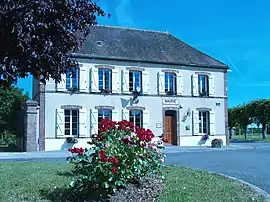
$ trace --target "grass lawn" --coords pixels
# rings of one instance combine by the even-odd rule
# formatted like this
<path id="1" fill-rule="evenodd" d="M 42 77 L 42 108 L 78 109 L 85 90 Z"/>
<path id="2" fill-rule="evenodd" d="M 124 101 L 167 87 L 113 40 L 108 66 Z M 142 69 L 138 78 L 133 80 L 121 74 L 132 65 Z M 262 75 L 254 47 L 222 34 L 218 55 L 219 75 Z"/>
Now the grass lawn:
<path id="1" fill-rule="evenodd" d="M 252 141 L 259 141 L 266 142 L 270 142 L 270 134 L 267 135 L 266 139 L 264 139 L 263 140 L 262 135 L 257 135 L 253 134 L 255 135 L 250 136 L 252 135 L 248 135 L 246 140 L 244 135 L 238 135 L 232 136 L 231 140 L 241 140 L 245 141 L 243 140 Z"/>
<path id="2" fill-rule="evenodd" d="M 160 201 L 164 202 L 177 201 L 194 202 L 198 201 L 202 202 L 237 201 L 263 201 L 265 200 L 245 186 L 237 183 L 231 180 L 215 174 L 210 174 L 207 172 L 190 169 L 182 167 L 168 167 L 165 174 L 167 180 L 165 189 L 160 196 Z M 69 174 L 72 165 L 61 163 L 33 163 L 17 162 L 15 163 L 0 163 L 0 201 L 49 201 L 42 195 L 41 190 L 51 190 L 54 186 L 63 187 L 69 184 L 73 176 Z"/>

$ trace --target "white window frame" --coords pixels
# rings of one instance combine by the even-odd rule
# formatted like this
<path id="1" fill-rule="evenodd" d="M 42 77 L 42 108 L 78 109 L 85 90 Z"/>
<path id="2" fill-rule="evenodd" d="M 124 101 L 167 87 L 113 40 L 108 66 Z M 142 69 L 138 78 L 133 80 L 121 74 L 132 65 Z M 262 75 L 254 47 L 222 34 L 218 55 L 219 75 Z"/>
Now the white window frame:
<path id="1" fill-rule="evenodd" d="M 100 111 L 104 111 L 102 113 L 102 119 L 105 119 L 106 118 L 104 114 L 104 112 L 105 110 L 110 111 L 110 120 L 112 120 L 112 110 L 110 109 L 105 109 L 101 108 L 103 109 L 98 109 L 98 121 L 100 117 L 99 114 L 100 116 Z M 98 123 L 100 123 L 99 120 Z"/>
<path id="2" fill-rule="evenodd" d="M 135 73 L 139 73 L 140 74 L 139 78 L 140 88 L 141 93 L 142 91 L 142 72 L 140 71 L 134 71 L 130 70 L 129 73 L 129 80 L 130 78 L 130 74 L 132 74 L 132 91 L 130 91 L 130 82 L 129 85 L 129 91 L 132 92 L 137 90 L 135 85 L 136 81 L 135 82 L 136 76 L 135 78 Z"/>
<path id="3" fill-rule="evenodd" d="M 106 70 L 109 71 L 109 82 L 108 80 L 109 84 L 109 88 L 107 88 L 108 90 L 112 90 L 112 71 L 111 69 L 99 68 L 98 71 L 98 86 L 99 90 L 101 90 L 99 85 L 100 79 L 100 74 L 99 76 L 100 70 L 104 70 L 102 72 L 102 89 L 107 89 L 104 87 L 106 86 L 105 83 L 106 85 L 105 72 Z"/>
<path id="4" fill-rule="evenodd" d="M 170 79 L 169 75 L 171 74 L 175 77 L 172 78 L 174 78 L 172 82 L 173 82 L 173 89 L 172 89 L 175 94 L 177 93 L 177 86 L 176 88 L 177 84 L 177 75 L 173 72 L 165 72 L 164 77 L 164 88 L 166 93 L 167 92 L 171 90 L 170 87 L 170 81 L 169 77 Z M 168 90 L 166 91 L 166 75 L 168 75 Z"/>
<path id="5" fill-rule="evenodd" d="M 206 93 L 205 96 L 209 96 L 209 76 L 207 75 L 199 74 L 198 77 L 198 92 L 200 96 L 202 93 Z M 202 79 L 199 78 L 203 77 L 205 79 L 204 84 L 205 92 L 203 92 L 203 83 Z"/>
<path id="6" fill-rule="evenodd" d="M 65 123 L 64 128 L 64 135 L 67 136 L 78 137 L 79 135 L 79 110 L 77 109 L 65 109 L 64 112 L 64 119 Z M 73 128 L 72 123 L 73 125 L 72 118 L 72 113 L 73 111 L 77 111 L 77 121 L 76 119 L 77 123 L 77 134 L 75 135 L 72 134 L 72 130 Z M 69 117 L 70 119 L 69 125 L 70 123 L 70 129 L 69 127 L 70 134 L 68 135 L 66 135 L 66 122 L 65 120 L 66 116 L 65 112 L 68 111 L 70 111 Z"/>
<path id="7" fill-rule="evenodd" d="M 209 135 L 210 133 L 210 112 L 208 111 L 199 111 L 199 134 L 207 134 Z M 206 132 L 204 133 L 203 130 L 205 125 L 204 124 L 203 119 L 204 115 L 203 117 L 204 112 L 206 116 Z"/>
<path id="8" fill-rule="evenodd" d="M 70 77 L 67 77 L 66 75 L 66 87 L 65 85 L 66 89 L 68 89 L 67 86 L 67 80 L 69 80 L 70 86 L 69 88 L 73 88 L 73 79 L 72 75 L 73 75 L 71 72 Z M 79 78 L 79 76 L 80 68 L 75 69 L 76 71 L 76 78 L 77 88 L 79 89 L 80 76 Z"/>
<path id="9" fill-rule="evenodd" d="M 135 127 L 136 125 L 136 115 L 132 115 L 132 112 L 135 111 L 139 111 L 140 115 L 140 126 L 138 126 L 142 128 L 143 126 L 143 110 L 138 110 L 134 109 L 136 110 L 129 110 L 129 121 L 131 121 L 131 117 L 133 117 L 133 123 Z"/>

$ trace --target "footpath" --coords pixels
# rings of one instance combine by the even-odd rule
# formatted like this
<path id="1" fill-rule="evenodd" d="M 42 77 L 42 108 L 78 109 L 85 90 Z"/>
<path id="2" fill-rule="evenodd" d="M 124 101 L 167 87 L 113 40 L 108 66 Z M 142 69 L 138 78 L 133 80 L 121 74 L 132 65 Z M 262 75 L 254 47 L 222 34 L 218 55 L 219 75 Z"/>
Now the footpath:
<path id="1" fill-rule="evenodd" d="M 0 155 L 0 160 L 18 160 L 37 159 L 63 159 L 71 155 L 68 151 L 39 151 L 37 152 L 1 152 Z M 265 145 L 247 144 L 232 144 L 228 147 L 218 148 L 214 148 L 202 146 L 188 147 L 170 146 L 166 146 L 165 149 L 165 154 L 173 153 L 192 152 L 210 152 L 221 151 L 236 150 L 251 149 L 255 149 L 259 147 L 270 147 L 270 144 Z"/>

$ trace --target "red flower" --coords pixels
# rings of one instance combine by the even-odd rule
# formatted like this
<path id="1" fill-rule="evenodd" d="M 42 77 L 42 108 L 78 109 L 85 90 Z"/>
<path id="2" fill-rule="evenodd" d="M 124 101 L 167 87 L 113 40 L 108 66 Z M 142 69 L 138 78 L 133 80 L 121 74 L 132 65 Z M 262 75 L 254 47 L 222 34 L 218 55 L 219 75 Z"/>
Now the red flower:
<path id="1" fill-rule="evenodd" d="M 128 144 L 129 142 L 130 141 L 126 138 L 122 139 L 122 140 L 124 144 Z"/>
<path id="2" fill-rule="evenodd" d="M 100 134 L 98 134 L 96 138 L 98 141 L 103 141 L 104 140 L 104 136 L 103 136 Z"/>
<path id="3" fill-rule="evenodd" d="M 118 168 L 116 167 L 112 167 L 111 171 L 112 171 L 113 174 L 116 174 L 118 170 Z"/>
<path id="4" fill-rule="evenodd" d="M 140 145 L 141 147 L 145 147 L 145 143 L 143 142 L 141 142 Z"/>
<path id="5" fill-rule="evenodd" d="M 107 161 L 107 157 L 106 152 L 102 150 L 102 151 L 99 152 L 99 154 L 101 162 L 106 162 Z"/>
<path id="6" fill-rule="evenodd" d="M 75 153 L 79 155 L 83 155 L 84 153 L 84 149 L 82 148 L 77 148 L 73 147 L 75 148 L 69 148 L 68 151 L 72 153 Z"/>
<path id="7" fill-rule="evenodd" d="M 163 140 L 163 142 L 168 143 L 168 139 L 164 137 Z"/>
<path id="8" fill-rule="evenodd" d="M 111 163 L 115 164 L 116 166 L 118 163 L 118 159 L 115 157 L 109 157 L 108 161 Z"/>
<path id="9" fill-rule="evenodd" d="M 103 119 L 99 124 L 99 134 L 100 134 L 109 130 L 113 130 L 116 129 L 116 122 L 114 121 L 112 121 L 108 119 Z"/>

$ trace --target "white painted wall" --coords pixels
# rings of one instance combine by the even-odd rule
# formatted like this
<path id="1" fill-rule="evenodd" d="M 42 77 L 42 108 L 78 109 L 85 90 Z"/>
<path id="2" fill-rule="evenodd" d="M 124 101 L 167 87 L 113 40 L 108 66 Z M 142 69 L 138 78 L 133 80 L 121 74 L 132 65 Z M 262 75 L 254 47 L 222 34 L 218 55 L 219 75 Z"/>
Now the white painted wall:
<path id="1" fill-rule="evenodd" d="M 81 79 L 83 88 L 79 94 L 71 94 L 67 92 L 55 92 L 56 87 L 54 81 L 49 81 L 46 86 L 46 90 L 47 92 L 45 96 L 46 101 L 45 110 L 45 128 L 46 146 L 46 150 L 56 150 L 65 149 L 71 145 L 65 143 L 65 139 L 52 139 L 56 137 L 56 109 L 60 109 L 62 105 L 80 105 L 86 112 L 87 122 L 87 129 L 86 137 L 90 137 L 91 133 L 91 110 L 98 106 L 114 106 L 116 111 L 118 112 L 118 120 L 122 120 L 122 112 L 126 107 L 131 106 L 130 99 L 132 96 L 127 94 L 125 95 L 121 94 L 121 76 L 114 78 L 118 78 L 119 88 L 119 94 L 114 94 L 105 96 L 103 95 L 90 93 L 91 87 L 91 69 L 95 68 L 95 65 L 105 64 L 114 66 L 119 73 L 127 67 L 145 68 L 149 76 L 149 89 L 147 95 L 141 96 L 139 99 L 139 103 L 135 106 L 145 107 L 149 114 L 149 127 L 157 136 L 163 134 L 163 127 L 162 123 L 163 119 L 162 114 L 162 107 L 169 107 L 162 104 L 162 99 L 171 98 L 167 96 L 161 96 L 157 94 L 158 87 L 157 83 L 158 79 L 157 74 L 163 69 L 171 69 L 180 70 L 182 81 L 182 91 L 181 96 L 172 97 L 178 100 L 181 107 L 179 114 L 181 120 L 189 108 L 192 111 L 196 111 L 196 108 L 209 108 L 215 114 L 214 119 L 214 130 L 216 135 L 224 140 L 224 144 L 226 144 L 225 137 L 225 127 L 224 78 L 224 70 L 220 70 L 207 68 L 183 67 L 177 67 L 168 65 L 164 66 L 160 65 L 142 65 L 138 63 L 105 62 L 90 60 L 79 60 L 83 65 L 83 79 Z M 215 95 L 211 98 L 192 97 L 192 75 L 196 72 L 209 72 L 214 79 Z M 200 143 L 201 136 L 193 136 L 193 127 L 192 116 L 189 116 L 185 122 L 181 121 L 180 128 L 181 133 L 180 146 L 196 146 Z M 83 145 L 87 142 L 85 138 L 79 140 L 78 144 Z M 211 144 L 210 139 L 202 146 Z M 191 130 L 185 130 L 188 125 Z M 65 87 L 60 84 L 59 86 Z"/>
<path id="2" fill-rule="evenodd" d="M 209 139 L 205 141 L 201 140 L 202 136 L 190 136 L 180 137 L 180 146 L 211 146 L 211 144 L 212 140 L 217 139 L 221 139 L 223 142 L 223 146 L 226 146 L 226 136 L 224 135 L 217 135 L 215 136 L 209 136 Z"/>
<path id="3" fill-rule="evenodd" d="M 86 148 L 90 149 L 91 147 L 87 142 L 91 141 L 91 139 L 89 138 L 79 138 L 78 141 L 79 142 L 74 144 L 70 143 L 68 143 L 67 144 L 66 139 L 46 139 L 45 142 L 45 151 L 65 151 L 69 149 L 70 148 L 76 147 L 77 148 Z"/>

